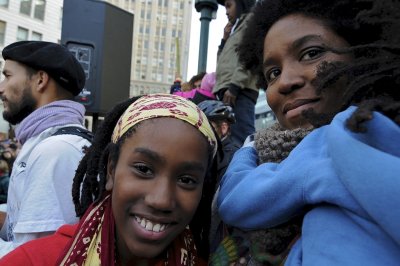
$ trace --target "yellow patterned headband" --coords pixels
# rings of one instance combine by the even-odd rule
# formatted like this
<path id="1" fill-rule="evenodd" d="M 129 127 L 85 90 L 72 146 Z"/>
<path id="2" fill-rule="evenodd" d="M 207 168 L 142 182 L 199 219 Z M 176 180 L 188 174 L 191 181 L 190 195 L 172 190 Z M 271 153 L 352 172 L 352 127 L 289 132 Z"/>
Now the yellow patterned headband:
<path id="1" fill-rule="evenodd" d="M 145 120 L 161 117 L 170 117 L 182 120 L 192 125 L 196 128 L 206 137 L 213 149 L 213 156 L 215 156 L 217 149 L 217 143 L 215 135 L 208 120 L 203 112 L 192 102 L 182 97 L 175 95 L 158 93 L 160 94 L 150 94 L 140 98 L 130 105 L 120 118 L 112 134 L 112 142 L 115 143 L 131 128 L 135 125 Z"/>

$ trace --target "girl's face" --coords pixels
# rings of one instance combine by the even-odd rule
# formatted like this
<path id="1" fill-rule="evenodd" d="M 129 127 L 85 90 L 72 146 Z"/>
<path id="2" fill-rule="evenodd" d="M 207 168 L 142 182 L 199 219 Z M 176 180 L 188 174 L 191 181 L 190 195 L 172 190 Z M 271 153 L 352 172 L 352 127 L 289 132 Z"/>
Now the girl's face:
<path id="1" fill-rule="evenodd" d="M 237 15 L 236 8 L 236 1 L 234 0 L 225 0 L 224 5 L 226 10 L 226 14 L 228 18 L 229 21 L 233 24 L 235 23 Z"/>
<path id="2" fill-rule="evenodd" d="M 204 136 L 190 124 L 174 118 L 157 118 L 143 121 L 133 134 L 122 145 L 118 162 L 114 168 L 110 161 L 108 165 L 108 177 L 106 189 L 112 192 L 112 207 L 116 225 L 116 240 L 119 258 L 123 263 L 133 263 L 141 258 L 154 258 L 164 251 L 167 247 L 185 228 L 190 222 L 197 208 L 201 198 L 204 179 L 208 165 L 209 153 L 208 144 Z"/>
<path id="3" fill-rule="evenodd" d="M 278 20 L 269 30 L 264 41 L 263 64 L 263 71 L 267 84 L 266 97 L 269 105 L 275 114 L 280 124 L 284 127 L 290 129 L 310 126 L 302 115 L 303 111 L 311 108 L 317 113 L 330 113 L 340 111 L 345 84 L 343 78 L 327 89 L 321 94 L 317 96 L 315 85 L 311 82 L 315 81 L 318 67 L 323 62 L 347 62 L 351 60 L 351 55 L 334 53 L 326 47 L 341 49 L 349 46 L 347 42 L 326 26 L 322 21 L 299 14 L 292 14 Z"/>

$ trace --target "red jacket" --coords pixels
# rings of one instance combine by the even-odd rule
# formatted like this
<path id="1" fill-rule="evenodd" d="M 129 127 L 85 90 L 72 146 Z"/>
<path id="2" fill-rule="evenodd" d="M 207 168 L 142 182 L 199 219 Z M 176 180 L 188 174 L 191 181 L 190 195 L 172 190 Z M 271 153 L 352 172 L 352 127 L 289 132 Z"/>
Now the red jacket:
<path id="1" fill-rule="evenodd" d="M 11 265 L 15 266 L 46 265 L 55 265 L 57 260 L 67 244 L 69 243 L 77 228 L 77 224 L 73 225 L 64 225 L 59 228 L 55 233 L 49 236 L 30 241 L 20 246 L 0 259 L 0 265 L 2 266 Z"/>

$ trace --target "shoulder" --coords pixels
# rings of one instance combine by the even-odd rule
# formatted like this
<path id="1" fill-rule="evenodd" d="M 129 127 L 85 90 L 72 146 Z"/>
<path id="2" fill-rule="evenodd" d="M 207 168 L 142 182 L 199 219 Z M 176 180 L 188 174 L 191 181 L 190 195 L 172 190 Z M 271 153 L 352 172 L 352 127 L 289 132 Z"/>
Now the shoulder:
<path id="1" fill-rule="evenodd" d="M 38 143 L 34 148 L 31 155 L 38 155 L 50 157 L 54 156 L 59 157 L 60 153 L 66 152 L 68 154 L 63 154 L 66 155 L 72 153 L 82 155 L 82 148 L 85 146 L 89 146 L 92 144 L 87 140 L 81 136 L 70 134 L 62 134 L 64 135 L 49 136 Z"/>
<path id="2" fill-rule="evenodd" d="M 77 228 L 77 225 L 63 225 L 52 235 L 31 241 L 27 242 L 5 256 L 0 260 L 0 264 L 5 265 L 55 265 L 57 260 L 61 253 L 69 242 Z"/>

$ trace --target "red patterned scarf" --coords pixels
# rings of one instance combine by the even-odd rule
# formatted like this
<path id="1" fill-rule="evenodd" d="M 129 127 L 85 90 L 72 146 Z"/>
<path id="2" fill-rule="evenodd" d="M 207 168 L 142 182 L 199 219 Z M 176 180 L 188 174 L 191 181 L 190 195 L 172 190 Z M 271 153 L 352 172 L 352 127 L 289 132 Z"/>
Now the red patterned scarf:
<path id="1" fill-rule="evenodd" d="M 111 196 L 107 195 L 102 201 L 96 204 L 92 204 L 81 219 L 77 230 L 71 241 L 58 260 L 57 265 L 116 265 L 114 229 L 115 227 L 111 204 Z M 198 265 L 207 265 L 197 255 L 196 247 L 189 228 L 187 227 L 171 244 L 163 257 L 155 260 L 156 261 L 152 264 L 156 266 L 169 265 L 193 266 Z"/>

